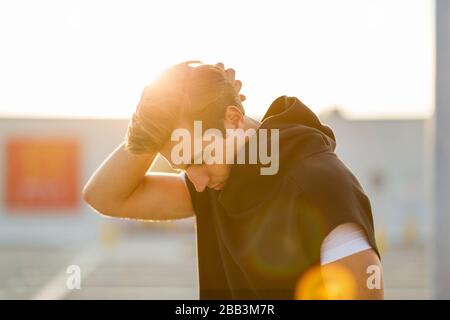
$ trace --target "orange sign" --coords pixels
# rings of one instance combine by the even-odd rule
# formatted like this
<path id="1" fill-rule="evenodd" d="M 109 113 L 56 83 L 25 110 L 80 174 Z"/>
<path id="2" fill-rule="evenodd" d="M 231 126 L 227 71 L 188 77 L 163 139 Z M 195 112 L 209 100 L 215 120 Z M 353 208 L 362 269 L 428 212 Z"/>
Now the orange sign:
<path id="1" fill-rule="evenodd" d="M 80 174 L 79 153 L 79 146 L 77 140 L 64 138 L 12 138 L 7 142 L 6 153 L 6 207 L 10 209 L 67 209 L 76 208 L 79 203 L 79 178 Z"/>

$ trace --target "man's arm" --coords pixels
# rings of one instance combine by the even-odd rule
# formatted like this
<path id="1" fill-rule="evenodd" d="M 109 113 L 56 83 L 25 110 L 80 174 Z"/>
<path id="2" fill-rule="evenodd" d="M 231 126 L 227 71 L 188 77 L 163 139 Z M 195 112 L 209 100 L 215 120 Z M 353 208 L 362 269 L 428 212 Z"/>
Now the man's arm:
<path id="1" fill-rule="evenodd" d="M 185 182 L 180 175 L 174 174 L 155 173 L 147 174 L 148 169 L 155 158 L 155 154 L 136 155 L 132 154 L 125 149 L 125 141 L 112 152 L 91 177 L 83 189 L 83 199 L 92 207 L 102 214 L 114 217 L 120 217 L 149 220 L 168 220 L 188 217 L 193 215 L 193 211 L 190 196 Z"/>
<path id="2" fill-rule="evenodd" d="M 384 291 L 382 273 L 382 267 L 378 257 L 373 248 L 362 251 L 322 266 L 321 271 L 324 281 L 326 291 L 331 299 L 343 298 L 346 299 L 362 299 L 367 300 L 384 299 Z"/>

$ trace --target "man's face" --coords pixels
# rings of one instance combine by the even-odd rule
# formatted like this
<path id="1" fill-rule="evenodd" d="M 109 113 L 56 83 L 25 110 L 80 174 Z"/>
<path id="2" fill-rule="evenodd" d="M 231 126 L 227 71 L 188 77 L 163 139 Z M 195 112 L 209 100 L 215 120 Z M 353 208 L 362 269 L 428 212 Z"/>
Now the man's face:
<path id="1" fill-rule="evenodd" d="M 164 146 L 160 152 L 169 162 L 173 168 L 185 170 L 188 177 L 195 187 L 198 192 L 202 192 L 207 187 L 218 190 L 223 189 L 229 176 L 231 168 L 230 159 L 234 158 L 237 148 L 232 148 L 232 150 L 227 152 L 227 146 L 234 138 L 228 138 L 221 134 L 215 134 L 213 138 L 204 141 L 203 133 L 196 132 L 194 123 L 182 122 L 176 127 L 189 133 L 190 139 L 189 145 L 192 150 L 188 150 L 189 155 L 187 163 L 177 164 L 172 157 L 172 152 L 179 142 L 177 141 L 168 141 Z M 244 129 L 244 116 L 240 109 L 232 105 L 227 107 L 224 119 L 224 128 L 228 130 Z M 214 154 L 214 158 L 218 161 L 208 161 L 207 154 Z M 213 146 L 218 146 L 213 153 L 204 152 L 208 147 L 211 151 Z M 202 159 L 201 163 L 193 161 L 195 159 Z M 201 147 L 196 149 L 196 145 Z"/>
<path id="2" fill-rule="evenodd" d="M 195 187 L 198 192 L 202 192 L 206 187 L 217 190 L 222 190 L 225 184 L 228 179 L 230 171 L 230 165 L 226 164 L 212 164 L 210 165 L 204 164 L 202 165 L 191 165 L 187 167 L 186 172 L 188 177 Z"/>
<path id="3" fill-rule="evenodd" d="M 194 128 L 192 124 L 183 123 L 177 127 L 187 130 L 192 138 L 189 144 L 191 147 L 188 163 L 176 164 L 172 156 L 172 149 L 180 142 L 174 141 L 168 141 L 160 151 L 161 155 L 163 155 L 174 169 L 178 169 L 185 170 L 188 177 L 195 187 L 198 192 L 204 191 L 206 187 L 217 190 L 223 189 L 230 173 L 230 164 L 226 164 L 225 157 L 226 140 L 222 135 L 218 136 L 214 136 L 214 142 L 217 142 L 224 147 L 219 153 L 219 159 L 218 163 L 208 164 L 205 163 L 204 151 L 213 141 L 202 141 L 202 136 L 194 135 Z M 196 164 L 193 159 L 202 159 L 202 163 Z M 196 151 L 194 146 L 197 142 L 201 148 Z"/>

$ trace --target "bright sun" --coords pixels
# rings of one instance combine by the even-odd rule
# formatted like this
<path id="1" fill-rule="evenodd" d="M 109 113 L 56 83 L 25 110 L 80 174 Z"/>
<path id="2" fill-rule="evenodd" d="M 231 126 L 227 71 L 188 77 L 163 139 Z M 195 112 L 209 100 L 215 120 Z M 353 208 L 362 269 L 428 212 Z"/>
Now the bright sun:
<path id="1" fill-rule="evenodd" d="M 221 61 L 237 70 L 238 78 L 244 81 L 243 92 L 248 98 L 245 106 L 251 115 L 261 115 L 273 99 L 284 94 L 296 96 L 317 112 L 337 105 L 354 116 L 428 116 L 432 111 L 433 14 L 432 1 L 415 0 L 381 1 L 366 0 L 270 1 L 229 1 L 219 4 L 209 1 L 117 2 L 105 1 L 78 1 L 70 2 L 29 0 L 24 2 L 1 2 L 0 7 L 0 39 L 3 43 L 0 58 L 0 114 L 81 117 L 129 117 L 135 107 L 143 87 L 165 67 L 186 60 L 201 60 L 207 64 Z"/>

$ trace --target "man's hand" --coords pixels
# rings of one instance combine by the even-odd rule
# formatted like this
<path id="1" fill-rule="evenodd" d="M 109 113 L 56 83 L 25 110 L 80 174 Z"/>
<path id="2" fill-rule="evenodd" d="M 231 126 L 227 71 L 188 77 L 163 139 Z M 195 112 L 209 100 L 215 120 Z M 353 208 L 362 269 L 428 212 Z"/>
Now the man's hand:
<path id="1" fill-rule="evenodd" d="M 224 70 L 230 80 L 233 84 L 237 93 L 239 94 L 239 99 L 240 97 L 241 102 L 245 101 L 246 99 L 245 95 L 239 93 L 242 87 L 242 83 L 240 80 L 236 80 L 235 77 L 235 70 L 231 68 L 225 69 L 224 64 L 221 62 L 220 62 L 216 64 L 216 66 Z"/>

